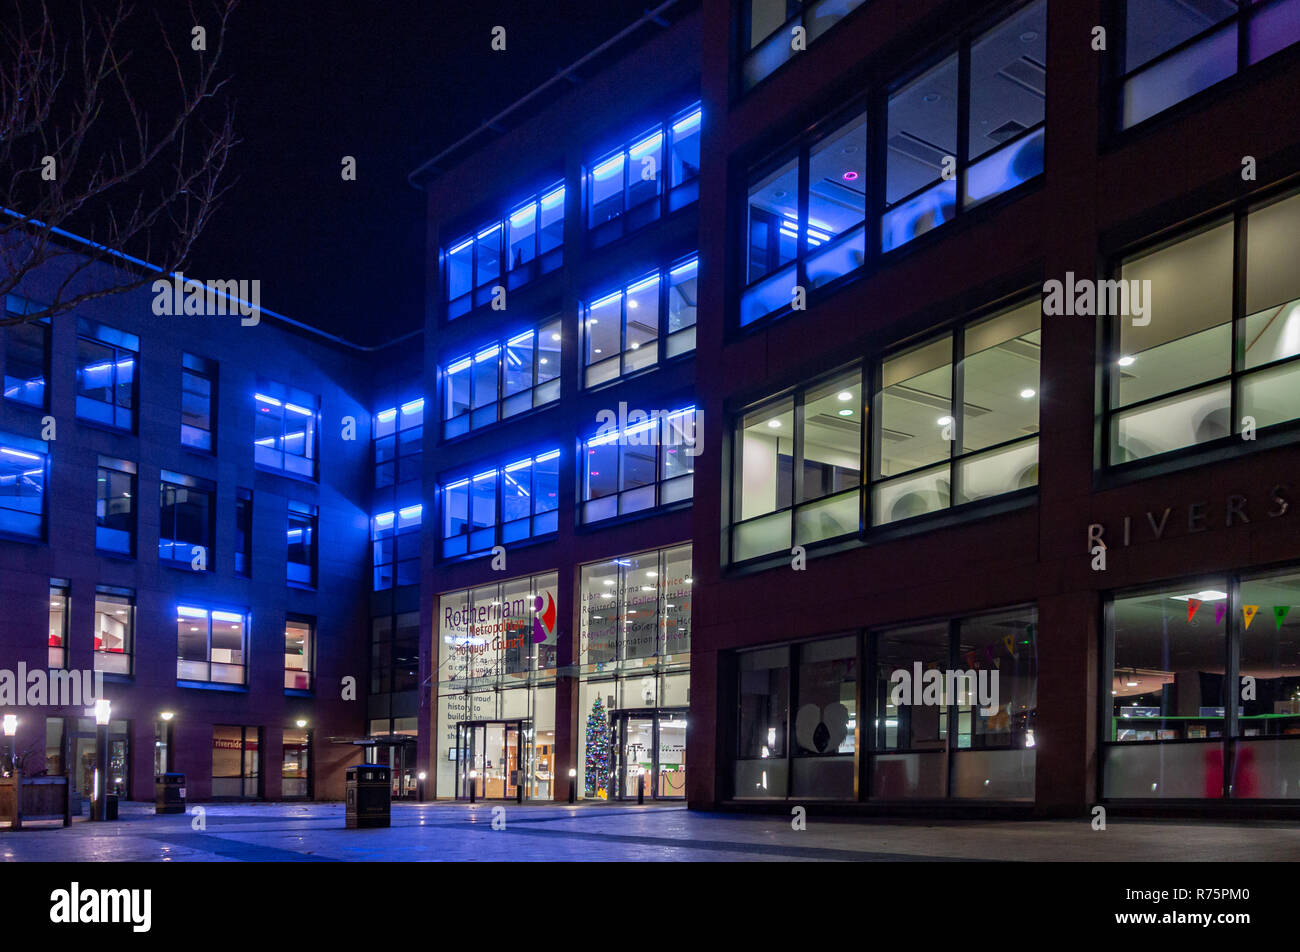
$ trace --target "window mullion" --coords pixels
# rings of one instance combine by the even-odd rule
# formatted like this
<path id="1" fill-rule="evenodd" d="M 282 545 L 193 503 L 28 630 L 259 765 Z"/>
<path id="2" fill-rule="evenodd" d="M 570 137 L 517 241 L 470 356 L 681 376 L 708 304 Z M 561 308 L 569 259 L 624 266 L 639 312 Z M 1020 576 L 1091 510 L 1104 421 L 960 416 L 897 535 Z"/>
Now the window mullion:
<path id="1" fill-rule="evenodd" d="M 958 83 L 959 87 L 957 120 L 956 195 L 954 214 L 959 215 L 964 211 L 967 188 L 968 163 L 970 148 L 970 113 L 971 79 L 970 73 L 971 47 L 970 35 L 966 33 L 959 42 L 958 53 Z"/>

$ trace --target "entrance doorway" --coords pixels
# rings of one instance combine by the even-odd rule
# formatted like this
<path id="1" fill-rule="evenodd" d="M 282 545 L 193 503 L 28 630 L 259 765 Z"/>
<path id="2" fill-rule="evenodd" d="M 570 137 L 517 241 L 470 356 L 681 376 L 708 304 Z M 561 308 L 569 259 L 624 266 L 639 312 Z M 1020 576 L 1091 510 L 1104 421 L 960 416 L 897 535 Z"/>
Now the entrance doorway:
<path id="1" fill-rule="evenodd" d="M 618 761 L 616 772 L 615 795 L 622 800 L 637 797 L 639 778 L 643 778 L 645 796 L 655 799 L 681 799 L 685 797 L 685 744 L 687 717 L 687 709 L 646 710 L 613 712 L 614 744 Z"/>
<path id="2" fill-rule="evenodd" d="M 493 800 L 517 799 L 519 792 L 518 784 L 526 778 L 527 720 L 461 722 L 457 726 L 457 741 L 455 751 L 457 766 L 457 799 L 469 799 L 472 783 L 475 798 Z"/>
<path id="3" fill-rule="evenodd" d="M 381 740 L 373 737 L 366 750 L 366 759 L 367 763 L 386 765 L 390 767 L 391 785 L 391 795 L 393 799 L 417 799 L 419 789 L 416 765 L 417 753 L 417 745 L 415 739 L 399 735 L 388 735 L 388 739 Z M 400 740 L 390 739 L 400 736 Z"/>

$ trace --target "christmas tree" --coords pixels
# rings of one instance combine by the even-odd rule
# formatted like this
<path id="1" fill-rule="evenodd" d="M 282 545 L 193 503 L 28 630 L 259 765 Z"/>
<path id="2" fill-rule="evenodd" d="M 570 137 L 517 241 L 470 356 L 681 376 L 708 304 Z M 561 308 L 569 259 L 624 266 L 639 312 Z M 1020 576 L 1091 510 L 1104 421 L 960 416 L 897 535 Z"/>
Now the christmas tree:
<path id="1" fill-rule="evenodd" d="M 601 697 L 597 697 L 587 720 L 586 731 L 586 745 L 585 796 L 589 798 L 596 797 L 607 798 L 611 769 L 610 763 L 611 745 L 610 728 Z"/>

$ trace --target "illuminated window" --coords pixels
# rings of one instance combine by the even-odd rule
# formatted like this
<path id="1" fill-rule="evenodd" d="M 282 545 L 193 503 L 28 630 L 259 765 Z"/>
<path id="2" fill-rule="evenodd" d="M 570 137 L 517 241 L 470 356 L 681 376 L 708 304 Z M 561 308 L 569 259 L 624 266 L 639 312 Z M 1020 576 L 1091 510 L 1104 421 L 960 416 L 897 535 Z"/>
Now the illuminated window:
<path id="1" fill-rule="evenodd" d="M 106 673 L 131 675 L 134 644 L 135 599 L 133 590 L 98 586 L 95 595 L 93 640 L 94 670 Z"/>
<path id="2" fill-rule="evenodd" d="M 374 458 L 375 466 L 374 487 L 380 489 L 420 480 L 422 464 L 424 399 L 420 398 L 376 414 L 374 420 Z"/>
<path id="3" fill-rule="evenodd" d="M 583 330 L 584 387 L 592 387 L 658 365 L 661 359 L 660 343 L 663 342 L 663 360 L 694 350 L 697 295 L 698 258 L 693 256 L 666 269 L 638 279 L 614 292 L 597 296 L 584 307 Z"/>
<path id="4" fill-rule="evenodd" d="M 160 492 L 159 558 L 163 563 L 199 571 L 216 571 L 212 561 L 212 544 L 215 533 L 215 485 L 206 480 L 164 471 L 161 475 Z"/>
<path id="5" fill-rule="evenodd" d="M 96 530 L 96 548 L 102 551 L 131 556 L 135 554 L 137 479 L 137 466 L 133 463 L 101 456 L 98 461 L 97 477 Z"/>
<path id="6" fill-rule="evenodd" d="M 562 264 L 565 185 L 558 183 L 511 209 L 502 219 L 489 222 L 448 246 L 443 255 L 448 318 L 455 318 L 491 301 L 496 286 L 513 289 L 554 270 Z"/>
<path id="7" fill-rule="evenodd" d="M 4 329 L 3 395 L 6 400 L 38 408 L 48 407 L 48 373 L 50 332 L 49 319 L 12 324 Z M 6 296 L 4 303 L 5 316 L 12 318 L 32 313 L 38 308 L 35 303 L 11 294 Z"/>
<path id="8" fill-rule="evenodd" d="M 50 583 L 50 599 L 48 637 L 48 667 L 52 669 L 64 669 L 67 664 L 67 656 L 70 591 L 69 583 L 62 579 L 52 579 Z"/>
<path id="9" fill-rule="evenodd" d="M 1202 0 L 1193 4 L 1171 0 L 1125 0 L 1123 14 L 1124 25 L 1118 110 L 1120 127 L 1129 128 L 1208 88 L 1300 40 L 1300 0 L 1252 0 L 1248 4 L 1229 0 Z"/>
<path id="10" fill-rule="evenodd" d="M 255 405 L 254 458 L 258 465 L 314 479 L 317 450 L 316 434 L 319 421 L 319 397 L 304 391 L 260 379 L 254 397 Z"/>
<path id="11" fill-rule="evenodd" d="M 493 546 L 554 533 L 558 527 L 558 482 L 559 450 L 554 450 L 547 453 L 446 483 L 442 487 L 442 556 L 452 557 L 490 550 Z"/>
<path id="12" fill-rule="evenodd" d="M 693 494 L 694 457 L 698 453 L 697 432 L 698 415 L 693 406 L 669 412 L 630 411 L 625 424 L 611 424 L 581 445 L 583 489 L 580 521 L 590 523 L 632 513 L 689 501 Z"/>
<path id="13" fill-rule="evenodd" d="M 284 658 L 285 675 L 284 686 L 286 690 L 310 690 L 314 684 L 312 678 L 315 643 L 315 623 L 311 620 L 290 615 L 286 618 L 285 629 Z"/>
<path id="14" fill-rule="evenodd" d="M 44 533 L 44 491 L 47 473 L 47 460 L 45 444 L 0 434 L 0 532 L 30 538 L 41 538 Z"/>
<path id="15" fill-rule="evenodd" d="M 246 683 L 248 618 L 245 613 L 211 609 L 189 605 L 180 605 L 176 609 L 177 643 L 177 680 L 242 685 Z"/>
<path id="16" fill-rule="evenodd" d="M 585 175 L 588 226 L 592 245 L 601 246 L 697 199 L 700 152 L 701 107 L 697 102 L 667 122 L 646 130 L 628 143 L 592 163 Z"/>
<path id="17" fill-rule="evenodd" d="M 804 30 L 805 46 L 826 33 L 848 14 L 862 4 L 863 0 L 743 0 L 740 4 L 741 19 L 739 35 L 742 56 L 740 84 L 746 92 L 797 54 L 794 46 L 795 28 Z"/>
<path id="18" fill-rule="evenodd" d="M 560 320 L 555 319 L 537 329 L 523 332 L 502 343 L 495 343 L 449 363 L 442 371 L 444 438 L 451 438 L 559 400 L 562 336 Z"/>
<path id="19" fill-rule="evenodd" d="M 422 519 L 422 505 L 416 505 L 375 515 L 371 521 L 373 584 L 373 590 L 380 591 L 399 586 L 418 584 L 420 569 L 420 531 Z"/>
<path id="20" fill-rule="evenodd" d="M 76 415 L 80 419 L 119 429 L 130 430 L 134 429 L 137 398 L 137 369 L 139 349 L 139 337 L 78 317 Z"/>
<path id="21" fill-rule="evenodd" d="M 181 441 L 184 446 L 208 452 L 214 452 L 213 436 L 215 425 L 217 366 L 215 362 L 189 354 L 182 354 Z"/>
<path id="22" fill-rule="evenodd" d="M 318 511 L 316 506 L 290 500 L 288 504 L 287 522 L 286 576 L 288 582 L 298 585 L 312 587 L 316 584 L 318 542 L 317 537 Z"/>

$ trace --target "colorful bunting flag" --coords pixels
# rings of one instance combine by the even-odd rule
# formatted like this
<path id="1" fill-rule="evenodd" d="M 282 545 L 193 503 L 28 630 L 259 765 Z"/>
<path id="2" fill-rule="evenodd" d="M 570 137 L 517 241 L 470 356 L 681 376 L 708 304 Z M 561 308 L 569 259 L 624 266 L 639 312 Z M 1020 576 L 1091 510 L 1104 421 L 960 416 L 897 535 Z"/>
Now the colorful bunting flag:
<path id="1" fill-rule="evenodd" d="M 1250 625 L 1259 609 L 1260 605 L 1243 605 L 1243 614 L 1245 629 L 1248 630 Z"/>
<path id="2" fill-rule="evenodd" d="M 1008 635 L 1004 637 L 1003 642 L 1004 647 L 1008 654 L 1015 656 L 1014 643 L 1014 635 Z"/>
<path id="3" fill-rule="evenodd" d="M 1290 610 L 1290 606 L 1286 605 L 1273 606 L 1276 627 L 1280 632 L 1283 622 Z"/>
<path id="4" fill-rule="evenodd" d="M 1227 608 L 1227 602 L 1222 602 L 1215 605 L 1215 624 L 1219 625 L 1222 621 Z"/>
<path id="5" fill-rule="evenodd" d="M 1192 621 L 1196 613 L 1203 603 L 1202 600 L 1194 598 L 1189 598 L 1187 602 L 1188 610 L 1188 622 Z"/>

